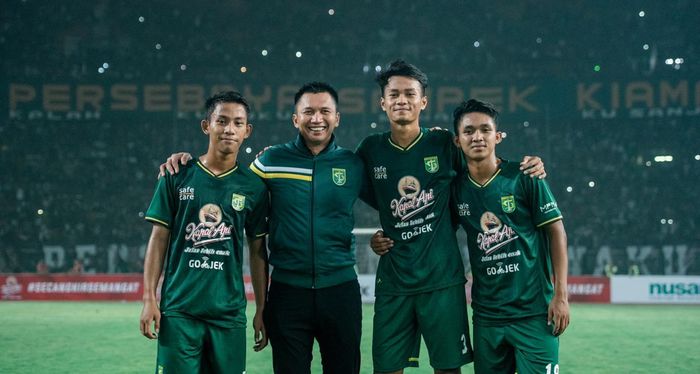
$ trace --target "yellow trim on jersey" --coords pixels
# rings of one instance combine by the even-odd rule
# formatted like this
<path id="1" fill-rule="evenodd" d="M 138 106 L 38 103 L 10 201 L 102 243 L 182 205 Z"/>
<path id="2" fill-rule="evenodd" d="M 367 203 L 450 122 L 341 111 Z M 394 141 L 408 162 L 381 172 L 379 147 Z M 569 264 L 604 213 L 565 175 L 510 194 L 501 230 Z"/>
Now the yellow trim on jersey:
<path id="1" fill-rule="evenodd" d="M 409 357 L 408 360 L 410 362 L 419 362 L 419 358 L 417 357 Z"/>
<path id="2" fill-rule="evenodd" d="M 490 178 L 482 185 L 472 179 L 471 175 L 468 174 L 468 178 L 471 183 L 480 188 L 483 188 L 490 184 L 496 177 L 500 173 L 502 169 L 500 167 L 494 174 L 491 178 Z"/>
<path id="3" fill-rule="evenodd" d="M 536 226 L 538 228 L 550 223 L 554 222 L 555 221 L 563 219 L 563 215 L 562 217 L 561 215 L 546 221 Z"/>
<path id="4" fill-rule="evenodd" d="M 422 129 L 418 137 L 411 142 L 406 148 L 404 148 L 396 144 L 391 140 L 391 136 L 389 136 L 389 143 L 394 147 L 402 151 L 407 151 L 413 147 L 423 136 L 423 134 Z"/>
<path id="5" fill-rule="evenodd" d="M 259 234 L 258 234 L 254 237 L 258 238 L 266 236 L 268 233 L 261 233 Z"/>
<path id="6" fill-rule="evenodd" d="M 266 173 L 261 170 L 253 163 L 251 163 L 250 168 L 255 174 L 264 179 L 290 179 L 306 181 L 311 182 L 312 180 L 312 175 L 307 175 L 291 173 Z"/>
<path id="7" fill-rule="evenodd" d="M 169 226 L 169 224 L 165 222 L 155 218 L 146 216 L 148 217 L 145 217 L 146 220 L 158 223 L 166 227 L 167 229 Z"/>
<path id="8" fill-rule="evenodd" d="M 231 169 L 221 174 L 217 175 L 215 174 L 199 161 L 197 161 L 197 165 L 203 170 L 213 177 L 218 178 L 222 178 L 228 175 L 229 175 L 238 169 L 238 164 L 237 164 Z"/>

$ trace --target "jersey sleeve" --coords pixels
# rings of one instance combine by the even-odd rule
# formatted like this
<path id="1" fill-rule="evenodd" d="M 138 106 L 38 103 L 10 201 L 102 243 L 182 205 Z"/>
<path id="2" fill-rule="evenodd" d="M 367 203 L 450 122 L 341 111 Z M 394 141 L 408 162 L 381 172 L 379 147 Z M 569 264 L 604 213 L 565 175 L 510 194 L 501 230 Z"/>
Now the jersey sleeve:
<path id="1" fill-rule="evenodd" d="M 367 167 L 368 163 L 366 157 L 367 157 L 366 144 L 366 138 L 358 146 L 355 152 L 360 159 L 362 164 L 363 170 L 363 178 L 359 198 L 364 202 L 373 208 L 378 210 L 378 204 L 376 200 L 371 181 L 371 177 L 369 168 Z"/>
<path id="2" fill-rule="evenodd" d="M 251 212 L 247 215 L 245 225 L 245 232 L 248 237 L 260 237 L 265 236 L 268 232 L 269 195 L 268 190 L 262 182 L 261 187 L 254 202 Z"/>
<path id="3" fill-rule="evenodd" d="M 521 173 L 521 178 L 525 179 L 525 182 L 529 188 L 527 188 L 534 223 L 537 227 L 541 227 L 552 222 L 562 219 L 563 217 L 556 201 L 546 181 L 538 178 L 531 178 L 528 176 Z"/>
<path id="4" fill-rule="evenodd" d="M 146 220 L 155 224 L 159 224 L 171 229 L 172 221 L 177 209 L 174 195 L 173 194 L 174 189 L 173 184 L 173 176 L 167 175 L 158 180 L 153 197 L 145 216 Z"/>

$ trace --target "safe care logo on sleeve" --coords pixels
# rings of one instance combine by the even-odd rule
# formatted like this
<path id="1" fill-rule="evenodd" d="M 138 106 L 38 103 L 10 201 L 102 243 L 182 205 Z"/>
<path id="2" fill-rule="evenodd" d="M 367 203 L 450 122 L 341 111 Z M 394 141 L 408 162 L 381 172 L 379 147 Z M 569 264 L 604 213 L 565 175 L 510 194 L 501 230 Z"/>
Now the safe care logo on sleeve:
<path id="1" fill-rule="evenodd" d="M 179 200 L 183 201 L 186 200 L 194 200 L 194 188 L 188 186 L 179 189 Z"/>

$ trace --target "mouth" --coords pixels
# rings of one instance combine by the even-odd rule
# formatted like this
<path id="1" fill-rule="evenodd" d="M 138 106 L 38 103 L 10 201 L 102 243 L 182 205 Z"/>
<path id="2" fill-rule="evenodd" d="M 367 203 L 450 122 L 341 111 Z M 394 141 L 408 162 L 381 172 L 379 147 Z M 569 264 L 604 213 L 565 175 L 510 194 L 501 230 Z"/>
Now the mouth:
<path id="1" fill-rule="evenodd" d="M 308 126 L 308 129 L 312 132 L 320 132 L 324 131 L 329 127 L 325 126 Z"/>

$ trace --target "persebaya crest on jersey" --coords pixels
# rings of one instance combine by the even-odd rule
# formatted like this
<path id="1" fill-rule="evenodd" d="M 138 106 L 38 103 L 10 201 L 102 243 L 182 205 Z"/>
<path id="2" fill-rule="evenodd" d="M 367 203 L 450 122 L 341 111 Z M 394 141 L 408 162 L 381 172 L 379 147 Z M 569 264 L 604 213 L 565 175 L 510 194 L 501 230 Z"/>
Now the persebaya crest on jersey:
<path id="1" fill-rule="evenodd" d="M 241 211 L 244 209 L 245 205 L 245 196 L 234 193 L 232 195 L 231 205 L 233 209 L 237 211 Z"/>
<path id="2" fill-rule="evenodd" d="M 439 165 L 438 158 L 439 157 L 435 156 L 424 157 L 424 162 L 425 170 L 430 173 L 436 173 L 439 169 Z"/>
<path id="3" fill-rule="evenodd" d="M 501 204 L 502 208 L 505 213 L 511 213 L 515 211 L 515 200 L 513 195 L 510 195 L 506 196 L 502 196 L 501 199 Z"/>
<path id="4" fill-rule="evenodd" d="M 332 168 L 332 179 L 335 184 L 339 186 L 341 186 L 345 184 L 347 179 L 346 178 L 346 170 L 341 168 Z"/>

